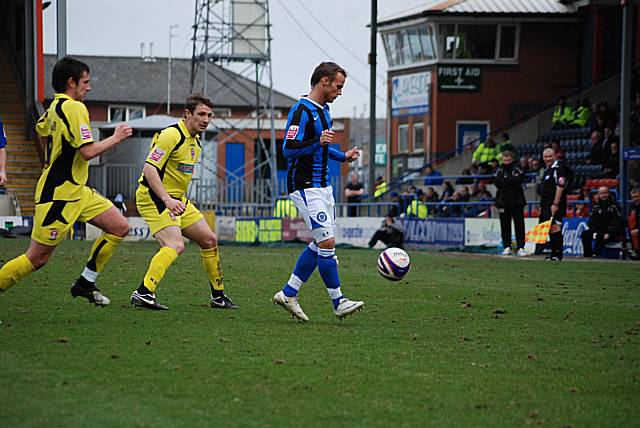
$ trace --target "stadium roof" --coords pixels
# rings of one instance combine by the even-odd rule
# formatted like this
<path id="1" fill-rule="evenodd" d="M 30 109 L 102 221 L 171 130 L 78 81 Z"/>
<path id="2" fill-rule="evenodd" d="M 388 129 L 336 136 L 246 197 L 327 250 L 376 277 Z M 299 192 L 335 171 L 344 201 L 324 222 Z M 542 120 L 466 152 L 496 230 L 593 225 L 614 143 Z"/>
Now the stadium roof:
<path id="1" fill-rule="evenodd" d="M 89 56 L 73 56 L 88 64 L 91 70 L 92 88 L 87 101 L 106 103 L 166 104 L 167 99 L 167 58 L 157 58 L 153 61 L 146 61 L 139 57 Z M 210 76 L 208 80 L 208 93 L 217 107 L 236 107 L 255 108 L 256 89 L 254 82 L 217 65 L 209 64 Z M 172 58 L 172 79 L 171 94 L 172 104 L 182 104 L 190 92 L 191 59 Z M 276 108 L 289 109 L 297 100 L 274 90 L 274 104 Z M 45 75 L 49 76 L 56 62 L 56 55 L 45 55 Z M 45 87 L 45 98 L 53 99 L 54 91 L 48 83 Z M 268 88 L 260 86 L 261 96 L 266 99 Z M 202 73 L 199 73 L 200 78 L 195 87 L 202 87 Z"/>
<path id="2" fill-rule="evenodd" d="M 576 13 L 579 7 L 576 4 L 558 0 L 442 0 L 429 3 L 422 11 L 401 16 L 395 16 L 389 17 L 380 21 L 378 25 L 383 26 L 408 20 L 413 19 L 430 16 L 475 15 L 481 14 L 498 15 L 568 15 Z"/>

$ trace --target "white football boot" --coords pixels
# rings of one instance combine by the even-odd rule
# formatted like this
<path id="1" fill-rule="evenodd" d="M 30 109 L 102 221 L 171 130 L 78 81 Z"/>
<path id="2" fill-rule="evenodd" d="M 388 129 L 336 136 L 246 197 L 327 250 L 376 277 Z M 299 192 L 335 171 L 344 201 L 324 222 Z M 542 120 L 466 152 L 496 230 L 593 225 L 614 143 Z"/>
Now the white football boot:
<path id="1" fill-rule="evenodd" d="M 299 304 L 296 296 L 291 297 L 287 297 L 281 289 L 280 291 L 275 294 L 273 298 L 273 303 L 281 306 L 287 310 L 294 318 L 298 318 L 300 321 L 307 322 L 310 320 L 305 313 L 304 313 Z"/>
<path id="2" fill-rule="evenodd" d="M 511 254 L 511 249 L 512 248 L 508 247 L 504 249 L 502 253 L 503 256 L 507 256 Z"/>
<path id="3" fill-rule="evenodd" d="M 345 317 L 358 311 L 366 305 L 363 301 L 353 301 L 346 298 L 342 298 L 334 312 L 338 319 L 342 320 Z"/>
<path id="4" fill-rule="evenodd" d="M 529 254 L 524 248 L 520 248 L 517 252 L 517 256 L 524 257 L 528 256 Z"/>

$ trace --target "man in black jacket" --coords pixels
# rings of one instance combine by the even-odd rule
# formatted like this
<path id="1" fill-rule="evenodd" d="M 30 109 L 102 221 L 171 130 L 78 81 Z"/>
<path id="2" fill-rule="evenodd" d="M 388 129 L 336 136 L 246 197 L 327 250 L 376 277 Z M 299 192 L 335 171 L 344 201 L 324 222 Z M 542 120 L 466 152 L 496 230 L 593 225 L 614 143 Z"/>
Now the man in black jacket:
<path id="1" fill-rule="evenodd" d="M 511 246 L 511 222 L 513 218 L 518 249 L 516 251 L 518 256 L 526 256 L 527 254 L 524 249 L 525 241 L 525 231 L 523 209 L 526 203 L 522 185 L 525 177 L 521 169 L 514 164 L 513 153 L 509 151 L 502 152 L 502 165 L 496 170 L 494 182 L 497 189 L 497 193 L 495 199 L 495 204 L 498 209 L 499 213 L 502 240 L 504 249 L 502 255 L 510 255 L 512 251 Z"/>
<path id="2" fill-rule="evenodd" d="M 583 243 L 584 257 L 596 257 L 600 255 L 606 243 L 619 241 L 624 233 L 624 227 L 623 222 L 618 205 L 611 197 L 608 187 L 604 186 L 598 189 L 597 198 L 597 202 L 594 204 L 588 224 L 589 228 L 580 235 Z M 594 248 L 592 249 L 592 241 L 595 240 Z"/>

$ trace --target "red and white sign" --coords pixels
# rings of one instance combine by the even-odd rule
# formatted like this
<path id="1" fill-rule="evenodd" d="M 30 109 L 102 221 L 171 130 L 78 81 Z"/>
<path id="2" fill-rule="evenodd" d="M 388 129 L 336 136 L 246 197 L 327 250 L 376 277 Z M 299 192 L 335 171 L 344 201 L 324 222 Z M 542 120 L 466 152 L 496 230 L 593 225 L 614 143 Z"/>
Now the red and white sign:
<path id="1" fill-rule="evenodd" d="M 298 133 L 299 127 L 295 125 L 291 125 L 293 126 L 290 126 L 286 134 L 286 139 L 295 139 Z"/>
<path id="2" fill-rule="evenodd" d="M 149 159 L 153 161 L 157 162 L 161 160 L 165 154 L 165 153 L 162 149 L 158 148 L 155 148 L 151 154 L 150 153 Z"/>

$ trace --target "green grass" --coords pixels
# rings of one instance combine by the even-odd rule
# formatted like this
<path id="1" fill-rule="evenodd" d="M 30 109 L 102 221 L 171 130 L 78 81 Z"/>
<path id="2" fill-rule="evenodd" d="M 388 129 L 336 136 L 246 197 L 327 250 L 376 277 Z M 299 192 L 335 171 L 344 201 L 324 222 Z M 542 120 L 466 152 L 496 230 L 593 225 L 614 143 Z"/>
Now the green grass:
<path id="1" fill-rule="evenodd" d="M 636 263 L 602 263 L 567 260 L 561 264 L 495 257 L 411 252 L 413 268 L 406 281 L 392 284 L 376 274 L 374 251 L 338 250 L 344 294 L 368 302 L 365 311 L 340 322 L 335 317 L 317 272 L 301 292 L 301 304 L 312 322 L 303 325 L 291 320 L 283 310 L 269 301 L 288 277 L 300 247 L 221 247 L 227 292 L 242 308 L 237 311 L 218 311 L 208 308 L 208 291 L 196 247 L 192 244 L 171 268 L 157 292 L 160 301 L 172 309 L 166 313 L 131 308 L 127 299 L 139 282 L 157 246 L 150 243 L 124 243 L 98 281 L 113 303 L 102 309 L 70 297 L 67 290 L 82 268 L 91 243 L 66 241 L 55 253 L 50 264 L 0 297 L 0 426 L 35 426 L 272 426 L 276 427 L 387 426 L 637 426 L 640 415 L 640 265 Z M 26 249 L 27 240 L 0 240 L 0 259 L 5 261 Z"/>

